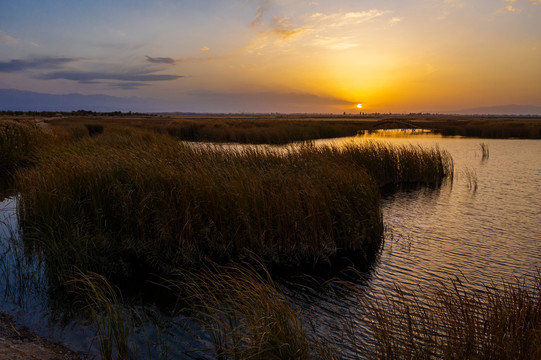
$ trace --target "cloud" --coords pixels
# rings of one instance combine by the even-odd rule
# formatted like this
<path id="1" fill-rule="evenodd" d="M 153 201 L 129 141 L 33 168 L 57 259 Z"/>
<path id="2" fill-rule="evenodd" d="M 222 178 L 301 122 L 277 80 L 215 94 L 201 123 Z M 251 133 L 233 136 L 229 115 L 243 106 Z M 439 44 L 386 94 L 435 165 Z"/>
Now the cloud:
<path id="1" fill-rule="evenodd" d="M 349 26 L 355 24 L 360 24 L 389 13 L 389 11 L 375 9 L 370 10 L 357 12 L 335 13 L 328 14 L 316 13 L 310 16 L 311 20 L 319 24 L 323 24 L 329 27 L 334 27 Z"/>
<path id="2" fill-rule="evenodd" d="M 264 32 L 265 35 L 271 35 L 278 36 L 282 42 L 283 41 L 287 40 L 294 36 L 299 34 L 305 31 L 307 29 L 300 27 L 301 28 L 296 28 L 291 24 L 287 18 L 282 18 L 278 16 L 274 16 L 272 20 L 270 27 L 267 31 Z"/>
<path id="3" fill-rule="evenodd" d="M 91 83 L 97 80 L 113 80 L 131 82 L 142 82 L 167 81 L 176 80 L 185 76 L 171 75 L 150 74 L 146 72 L 118 73 L 104 72 L 95 72 L 73 71 L 59 71 L 40 76 L 39 78 L 48 80 L 57 79 L 63 79 L 75 81 L 82 83 Z"/>
<path id="4" fill-rule="evenodd" d="M 513 6 L 514 2 L 515 4 L 517 0 L 505 0 L 505 2 L 511 4 L 506 6 L 506 10 L 510 12 L 521 12 L 522 10 L 521 8 L 517 8 Z"/>
<path id="5" fill-rule="evenodd" d="M 53 69 L 58 68 L 65 64 L 76 61 L 78 60 L 71 58 L 37 58 L 28 60 L 16 59 L 5 62 L 0 62 L 0 72 L 10 73 L 11 72 L 15 72 L 33 69 Z"/>
<path id="6" fill-rule="evenodd" d="M 250 26 L 253 27 L 259 26 L 264 24 L 262 18 L 263 20 L 263 16 L 269 11 L 271 0 L 260 0 L 259 5 L 256 10 L 256 14 Z"/>
<path id="7" fill-rule="evenodd" d="M 204 51 L 208 51 L 211 49 L 209 47 L 205 46 L 201 48 L 198 50 Z"/>
<path id="8" fill-rule="evenodd" d="M 108 83 L 108 84 L 111 88 L 125 90 L 134 90 L 140 88 L 138 87 L 148 86 L 148 84 L 147 83 L 135 82 L 119 82 L 115 83 Z"/>
<path id="9" fill-rule="evenodd" d="M 534 5 L 539 5 L 541 4 L 541 0 L 528 0 Z"/>
<path id="10" fill-rule="evenodd" d="M 357 47 L 359 46 L 359 44 L 351 41 L 351 37 L 320 37 L 313 41 L 314 45 L 328 48 L 332 50 L 345 50 Z"/>
<path id="11" fill-rule="evenodd" d="M 12 43 L 10 44 L 18 43 L 20 40 L 9 35 L 4 33 L 0 33 L 0 40 L 1 40 L 6 43 Z"/>
<path id="12" fill-rule="evenodd" d="M 154 57 L 146 56 L 148 62 L 160 64 L 167 64 L 172 65 L 176 64 L 176 60 L 172 58 L 168 57 Z"/>
<path id="13" fill-rule="evenodd" d="M 298 34 L 302 33 L 305 29 L 301 27 L 296 27 L 290 23 L 288 18 L 279 16 L 273 16 L 267 21 L 268 25 L 265 24 L 264 18 L 270 11 L 272 0 L 260 0 L 257 8 L 255 17 L 250 25 L 251 29 L 256 27 L 263 28 L 259 33 L 263 39 L 271 37 L 278 37 L 280 41 L 285 41 Z"/>
<path id="14" fill-rule="evenodd" d="M 222 56 L 217 56 L 197 57 L 183 57 L 178 59 L 177 61 L 181 63 L 201 63 L 208 62 L 216 60 L 228 58 L 227 57 L 226 55 L 220 55 Z"/>
<path id="15" fill-rule="evenodd" d="M 522 9 L 513 7 L 512 5 L 509 5 L 505 8 L 510 12 L 518 12 L 522 11 Z"/>

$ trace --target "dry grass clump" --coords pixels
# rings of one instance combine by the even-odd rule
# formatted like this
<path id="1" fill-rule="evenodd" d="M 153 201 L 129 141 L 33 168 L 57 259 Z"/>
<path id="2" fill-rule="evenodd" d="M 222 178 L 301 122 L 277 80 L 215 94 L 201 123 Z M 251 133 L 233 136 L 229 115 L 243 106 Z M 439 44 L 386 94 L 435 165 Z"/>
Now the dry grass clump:
<path id="1" fill-rule="evenodd" d="M 378 189 L 363 167 L 336 157 L 326 158 L 326 153 L 315 148 L 291 149 L 283 153 L 252 149 L 228 151 L 213 146 L 189 147 L 165 137 L 155 138 L 153 134 L 104 136 L 98 140 L 90 139 L 58 149 L 42 160 L 38 166 L 19 173 L 18 183 L 21 193 L 20 219 L 27 237 L 32 237 L 45 244 L 48 255 L 57 254 L 60 262 L 69 261 L 85 270 L 93 270 L 102 274 L 130 272 L 136 266 L 165 270 L 170 266 L 198 262 L 207 257 L 221 262 L 242 259 L 255 253 L 267 263 L 295 266 L 327 261 L 340 249 L 362 254 L 372 253 L 379 247 L 382 231 Z"/>
<path id="2" fill-rule="evenodd" d="M 213 346 L 216 358 L 221 359 L 310 359 L 312 347 L 303 324 L 295 307 L 281 291 L 264 269 L 256 270 L 249 266 L 231 265 L 229 266 L 214 266 L 178 273 L 181 280 L 171 281 L 167 285 L 181 295 L 182 303 L 187 305 L 208 332 Z"/>
<path id="3" fill-rule="evenodd" d="M 127 316 L 122 304 L 123 302 L 118 290 L 113 287 L 103 276 L 92 272 L 87 273 L 77 272 L 72 277 L 66 284 L 73 293 L 85 303 L 81 306 L 88 312 L 95 328 L 95 338 L 97 341 L 101 359 L 116 359 L 120 360 L 134 358 L 134 355 L 130 348 L 129 342 L 131 333 Z"/>
<path id="4" fill-rule="evenodd" d="M 19 166 L 29 165 L 35 161 L 40 147 L 44 142 L 46 136 L 33 122 L 25 121 L 21 122 L 8 120 L 0 120 L 0 170 L 5 171 L 9 171 Z"/>
<path id="5" fill-rule="evenodd" d="M 518 280 L 514 283 L 504 283 L 499 288 L 494 284 L 486 287 L 484 292 L 477 292 L 467 288 L 467 284 L 458 279 L 448 283 L 443 283 L 432 289 L 421 289 L 413 294 L 407 294 L 399 289 L 396 296 L 374 301 L 363 297 L 360 301 L 370 315 L 371 320 L 370 324 L 376 340 L 374 358 L 401 359 L 541 359 L 541 278 L 537 277 L 534 288 L 528 288 L 523 281 Z"/>
<path id="6" fill-rule="evenodd" d="M 480 143 L 480 146 L 482 154 L 482 160 L 484 161 L 488 160 L 490 154 L 488 144 L 484 143 Z"/>
<path id="7" fill-rule="evenodd" d="M 447 151 L 442 151 L 437 148 L 427 149 L 420 146 L 393 146 L 378 142 L 368 142 L 361 145 L 352 143 L 341 148 L 323 147 L 319 150 L 330 158 L 347 158 L 350 163 L 366 168 L 379 186 L 394 185 L 413 183 L 418 183 L 428 185 L 438 185 L 445 177 L 452 177 L 454 166 L 452 158 Z"/>

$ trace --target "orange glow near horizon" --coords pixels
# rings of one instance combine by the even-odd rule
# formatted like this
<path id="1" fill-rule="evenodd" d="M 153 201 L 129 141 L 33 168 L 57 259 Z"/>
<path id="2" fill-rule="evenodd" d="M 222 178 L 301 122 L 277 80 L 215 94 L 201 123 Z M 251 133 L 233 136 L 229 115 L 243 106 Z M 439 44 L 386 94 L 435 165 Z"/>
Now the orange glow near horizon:
<path id="1" fill-rule="evenodd" d="M 511 8 L 502 1 L 484 1 L 473 4 L 464 0 L 418 2 L 407 0 L 368 4 L 343 0 L 309 2 L 266 0 L 219 2 L 209 8 L 200 2 L 183 2 L 164 0 L 157 6 L 151 2 L 128 2 L 110 7 L 108 2 L 74 2 L 51 9 L 49 3 L 22 0 L 10 3 L 10 16 L 4 16 L 0 33 L 0 88 L 59 94 L 79 93 L 85 95 L 102 94 L 124 98 L 145 98 L 155 111 L 208 112 L 336 112 L 363 110 L 367 112 L 443 112 L 470 108 L 513 104 L 541 106 L 541 28 L 537 25 L 541 14 L 541 2 L 537 0 L 514 2 Z M 26 2 L 48 15 L 39 21 L 28 21 Z"/>

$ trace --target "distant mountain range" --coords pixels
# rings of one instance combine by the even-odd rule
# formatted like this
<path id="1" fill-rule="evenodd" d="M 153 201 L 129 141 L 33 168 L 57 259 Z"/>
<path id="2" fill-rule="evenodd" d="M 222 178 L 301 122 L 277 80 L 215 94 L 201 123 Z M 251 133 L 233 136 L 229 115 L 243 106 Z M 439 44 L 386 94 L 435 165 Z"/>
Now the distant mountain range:
<path id="1" fill-rule="evenodd" d="M 471 114 L 480 115 L 541 115 L 541 106 L 523 105 L 509 104 L 511 105 L 494 106 L 473 108 L 447 112 L 447 113 L 454 114 L 467 115 Z"/>
<path id="2" fill-rule="evenodd" d="M 119 111 L 126 112 L 130 111 L 139 112 L 153 112 L 164 111 L 161 101 L 147 98 L 131 97 L 126 98 L 103 95 L 91 95 L 73 94 L 59 95 L 9 89 L 0 89 L 0 110 L 29 111 L 65 111 L 88 110 L 103 112 Z"/>
<path id="3" fill-rule="evenodd" d="M 11 89 L 0 89 L 0 110 L 27 111 L 65 111 L 88 110 L 99 112 L 121 111 L 126 112 L 172 112 L 179 111 L 183 104 L 150 98 L 132 97 L 118 97 L 100 94 L 94 95 L 70 94 L 61 95 L 41 93 Z M 501 106 L 482 107 L 444 112 L 448 114 L 466 115 L 470 114 L 485 115 L 541 115 L 541 106 L 521 105 L 505 105 Z"/>

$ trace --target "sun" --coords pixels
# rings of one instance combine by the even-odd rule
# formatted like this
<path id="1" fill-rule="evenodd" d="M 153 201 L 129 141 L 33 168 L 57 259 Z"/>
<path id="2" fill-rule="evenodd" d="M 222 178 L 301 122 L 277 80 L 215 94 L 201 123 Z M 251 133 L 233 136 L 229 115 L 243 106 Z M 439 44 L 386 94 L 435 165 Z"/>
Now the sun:
<path id="1" fill-rule="evenodd" d="M 355 106 L 359 109 L 362 109 L 363 105 L 362 104 L 358 104 Z"/>

